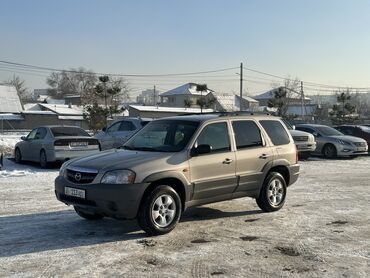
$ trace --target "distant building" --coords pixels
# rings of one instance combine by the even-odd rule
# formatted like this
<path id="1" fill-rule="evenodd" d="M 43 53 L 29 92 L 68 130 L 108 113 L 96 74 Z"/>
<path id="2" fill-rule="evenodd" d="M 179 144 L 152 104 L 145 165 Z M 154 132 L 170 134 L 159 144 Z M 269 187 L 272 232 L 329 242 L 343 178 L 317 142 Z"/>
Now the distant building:
<path id="1" fill-rule="evenodd" d="M 214 105 L 213 103 L 212 108 L 216 111 L 225 111 L 229 112 L 236 111 L 240 111 L 240 96 L 233 93 L 220 93 L 210 92 L 206 97 L 206 99 L 210 100 L 214 99 Z M 258 108 L 259 104 L 258 101 L 250 97 L 245 96 L 242 100 L 242 109 L 245 110 L 254 111 Z"/>
<path id="2" fill-rule="evenodd" d="M 157 90 L 156 89 L 154 93 L 154 89 L 147 89 L 147 90 L 140 92 L 142 93 L 138 96 L 137 97 L 137 103 L 143 104 L 146 105 L 156 105 L 160 103 L 160 92 Z"/>
<path id="3" fill-rule="evenodd" d="M 197 102 L 202 96 L 206 96 L 213 91 L 209 89 L 203 92 L 196 91 L 198 84 L 194 83 L 188 83 L 181 86 L 175 88 L 164 93 L 160 94 L 161 101 L 160 105 L 167 107 L 198 107 Z"/>
<path id="4" fill-rule="evenodd" d="M 276 94 L 278 90 L 286 90 L 286 88 L 284 87 L 279 87 L 258 95 L 252 97 L 258 101 L 260 106 L 268 106 L 270 100 L 274 99 Z M 289 105 L 300 105 L 302 102 L 301 96 L 297 93 L 288 93 L 288 99 Z M 304 104 L 309 104 L 311 100 L 310 98 L 306 97 L 304 99 Z"/>

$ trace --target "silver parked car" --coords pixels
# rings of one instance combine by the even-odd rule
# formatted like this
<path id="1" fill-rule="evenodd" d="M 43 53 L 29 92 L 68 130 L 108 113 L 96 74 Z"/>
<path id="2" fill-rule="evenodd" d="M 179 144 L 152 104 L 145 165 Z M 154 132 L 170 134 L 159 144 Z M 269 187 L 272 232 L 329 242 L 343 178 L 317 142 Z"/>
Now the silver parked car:
<path id="1" fill-rule="evenodd" d="M 136 118 L 127 118 L 120 120 L 116 121 L 107 128 L 105 128 L 100 132 L 93 137 L 98 139 L 100 143 L 102 151 L 103 150 L 111 149 L 120 147 L 134 134 L 149 122 L 152 119 Z"/>
<path id="2" fill-rule="evenodd" d="M 49 162 L 61 161 L 92 154 L 99 152 L 100 148 L 98 140 L 93 138 L 84 130 L 78 127 L 72 126 L 44 126 L 33 129 L 27 136 L 21 136 L 22 141 L 18 142 L 15 146 L 14 156 L 16 163 L 20 163 L 23 161 L 32 161 L 40 163 L 41 167 L 45 168 Z"/>
<path id="3" fill-rule="evenodd" d="M 328 158 L 343 157 L 354 157 L 359 155 L 363 155 L 367 154 L 368 148 L 367 142 L 360 138 L 352 136 L 345 135 L 337 130 L 331 127 L 323 125 L 311 124 L 301 124 L 296 126 L 296 129 L 313 134 L 315 138 L 317 145 L 316 149 L 314 153 L 319 155 L 323 155 Z"/>
<path id="4" fill-rule="evenodd" d="M 288 122 L 284 120 L 283 121 L 287 127 L 294 140 L 294 142 L 297 147 L 299 157 L 303 159 L 307 159 L 316 148 L 316 144 L 315 137 L 311 134 L 310 133 L 298 130 L 295 129 L 295 126 L 293 126 Z"/>

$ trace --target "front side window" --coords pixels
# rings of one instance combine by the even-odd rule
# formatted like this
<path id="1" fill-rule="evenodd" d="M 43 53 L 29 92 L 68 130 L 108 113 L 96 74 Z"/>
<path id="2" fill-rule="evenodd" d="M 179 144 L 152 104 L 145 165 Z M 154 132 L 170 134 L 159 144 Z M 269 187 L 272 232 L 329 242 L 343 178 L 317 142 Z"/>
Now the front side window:
<path id="1" fill-rule="evenodd" d="M 119 130 L 121 123 L 122 122 L 118 122 L 113 124 L 107 129 L 107 132 L 117 132 Z"/>
<path id="2" fill-rule="evenodd" d="M 263 144 L 261 135 L 260 130 L 256 124 L 252 121 L 233 121 L 232 125 L 234 130 L 236 145 L 237 149 L 249 148 L 250 147 L 262 146 Z"/>
<path id="3" fill-rule="evenodd" d="M 29 134 L 28 133 L 27 140 L 31 140 L 35 139 L 36 133 L 37 133 L 37 129 L 32 130 Z"/>
<path id="4" fill-rule="evenodd" d="M 177 120 L 157 120 L 149 123 L 128 141 L 123 147 L 124 149 L 148 151 L 171 152 L 177 152 L 183 150 L 189 142 L 198 127 L 199 123 L 197 122 Z"/>
<path id="5" fill-rule="evenodd" d="M 271 140 L 274 145 L 284 145 L 290 143 L 290 139 L 288 134 L 286 130 L 280 122 L 276 120 L 261 120 L 260 123 L 263 127 L 267 133 Z"/>
<path id="6" fill-rule="evenodd" d="M 130 131 L 135 130 L 135 127 L 133 123 L 128 121 L 122 121 L 119 128 L 119 131 Z"/>
<path id="7" fill-rule="evenodd" d="M 220 123 L 216 123 L 207 125 L 202 131 L 198 137 L 196 141 L 196 146 L 203 145 L 209 145 L 211 148 L 211 152 L 215 152 L 228 151 L 231 149 L 227 124 L 226 122 L 222 122 Z"/>
<path id="8" fill-rule="evenodd" d="M 46 135 L 47 132 L 45 128 L 38 128 L 35 138 L 36 139 L 44 139 Z"/>

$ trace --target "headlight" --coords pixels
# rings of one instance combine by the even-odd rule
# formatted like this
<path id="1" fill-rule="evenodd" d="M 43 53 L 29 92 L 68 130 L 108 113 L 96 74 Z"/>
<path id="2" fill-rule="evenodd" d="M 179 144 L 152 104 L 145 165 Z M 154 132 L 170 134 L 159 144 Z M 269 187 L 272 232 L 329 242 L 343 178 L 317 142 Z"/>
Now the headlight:
<path id="1" fill-rule="evenodd" d="M 340 139 L 338 139 L 337 142 L 343 145 L 351 145 L 351 143 Z"/>
<path id="2" fill-rule="evenodd" d="M 129 170 L 116 170 L 112 171 L 106 172 L 101 180 L 101 183 L 108 184 L 130 184 L 134 183 L 135 179 L 135 174 L 133 171 Z"/>

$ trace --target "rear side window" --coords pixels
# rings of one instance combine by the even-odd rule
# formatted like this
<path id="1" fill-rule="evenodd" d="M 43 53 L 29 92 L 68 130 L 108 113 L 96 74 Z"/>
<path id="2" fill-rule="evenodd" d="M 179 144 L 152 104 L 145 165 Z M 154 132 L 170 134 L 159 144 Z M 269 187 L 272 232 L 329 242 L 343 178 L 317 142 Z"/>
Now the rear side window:
<path id="1" fill-rule="evenodd" d="M 226 122 L 222 122 L 220 123 L 216 123 L 207 125 L 202 131 L 199 136 L 196 142 L 197 146 L 202 145 L 210 145 L 212 152 L 228 151 L 231 149 L 227 124 Z"/>
<path id="2" fill-rule="evenodd" d="M 250 147 L 261 146 L 263 145 L 260 130 L 256 124 L 252 121 L 233 121 L 232 125 L 234 130 L 236 145 L 237 149 L 241 149 Z"/>
<path id="3" fill-rule="evenodd" d="M 283 126 L 279 121 L 271 120 L 261 120 L 260 123 L 263 127 L 267 133 L 271 140 L 274 145 L 284 145 L 290 143 L 290 139 L 288 134 L 287 134 L 286 130 Z"/>
<path id="4" fill-rule="evenodd" d="M 44 139 L 47 133 L 47 132 L 46 128 L 38 128 L 35 138 L 36 139 Z"/>

